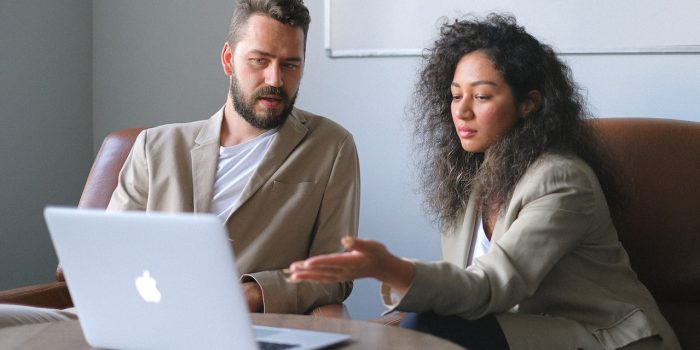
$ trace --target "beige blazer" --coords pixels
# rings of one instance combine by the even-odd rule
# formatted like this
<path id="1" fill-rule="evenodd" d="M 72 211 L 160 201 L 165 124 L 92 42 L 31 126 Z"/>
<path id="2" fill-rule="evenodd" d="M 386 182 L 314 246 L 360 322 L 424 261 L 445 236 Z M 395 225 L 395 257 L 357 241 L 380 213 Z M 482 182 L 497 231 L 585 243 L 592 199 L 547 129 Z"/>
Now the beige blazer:
<path id="1" fill-rule="evenodd" d="M 593 171 L 581 160 L 570 155 L 548 154 L 542 156 L 529 168 L 516 186 L 510 202 L 500 213 L 494 228 L 489 251 L 467 267 L 467 261 L 475 235 L 475 226 L 478 213 L 476 196 L 472 196 L 463 215 L 450 232 L 442 233 L 443 262 L 431 263 L 416 262 L 417 274 L 408 292 L 397 302 L 392 303 L 388 288 L 383 286 L 384 303 L 394 309 L 416 312 L 431 310 L 439 314 L 456 315 L 469 319 L 477 319 L 489 314 L 495 314 L 512 349 L 616 349 L 642 339 L 649 338 L 630 347 L 647 348 L 680 349 L 678 341 L 647 289 L 643 286 L 630 266 L 627 254 L 621 245 L 611 219 L 604 195 Z"/>
<path id="2" fill-rule="evenodd" d="M 351 293 L 352 283 L 327 284 L 305 283 L 286 283 L 282 270 L 292 262 L 316 255 L 341 251 L 341 236 L 357 234 L 359 209 L 360 179 L 358 159 L 354 142 L 350 133 L 337 124 L 325 118 L 295 109 L 280 129 L 264 158 L 251 177 L 238 203 L 226 223 L 243 280 L 254 279 L 262 287 L 265 312 L 280 313 L 303 313 L 316 306 L 341 302 Z M 120 174 L 118 184 L 107 210 L 139 210 L 173 212 L 209 212 L 217 167 L 223 109 L 207 120 L 181 124 L 166 125 L 145 130 L 138 136 Z M 206 252 L 201 252 L 202 258 L 206 260 Z"/>

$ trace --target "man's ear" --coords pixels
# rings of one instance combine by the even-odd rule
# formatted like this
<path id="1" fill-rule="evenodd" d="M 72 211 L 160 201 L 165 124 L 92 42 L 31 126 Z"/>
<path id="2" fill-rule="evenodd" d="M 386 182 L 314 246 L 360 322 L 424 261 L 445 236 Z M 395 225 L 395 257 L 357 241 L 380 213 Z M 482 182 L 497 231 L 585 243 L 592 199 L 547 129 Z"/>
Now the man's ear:
<path id="1" fill-rule="evenodd" d="M 537 90 L 531 90 L 527 95 L 526 99 L 520 103 L 519 108 L 519 113 L 521 118 L 525 118 L 532 112 L 538 108 L 541 102 L 542 97 L 540 92 Z"/>
<path id="2" fill-rule="evenodd" d="M 225 42 L 225 43 L 222 50 L 221 57 L 221 61 L 223 69 L 224 72 L 226 76 L 231 77 L 233 72 L 232 61 L 232 49 L 228 42 Z"/>

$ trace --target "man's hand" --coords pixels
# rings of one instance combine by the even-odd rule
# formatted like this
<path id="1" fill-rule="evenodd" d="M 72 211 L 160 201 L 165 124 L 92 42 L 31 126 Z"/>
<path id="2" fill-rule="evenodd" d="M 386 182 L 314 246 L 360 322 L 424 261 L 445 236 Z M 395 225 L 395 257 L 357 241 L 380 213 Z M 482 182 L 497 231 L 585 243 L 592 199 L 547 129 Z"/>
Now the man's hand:
<path id="1" fill-rule="evenodd" d="M 262 291 L 259 285 L 256 282 L 253 281 L 249 282 L 245 282 L 242 284 L 244 293 L 247 301 L 248 307 L 251 312 L 263 312 L 264 307 L 263 300 L 263 296 Z"/>

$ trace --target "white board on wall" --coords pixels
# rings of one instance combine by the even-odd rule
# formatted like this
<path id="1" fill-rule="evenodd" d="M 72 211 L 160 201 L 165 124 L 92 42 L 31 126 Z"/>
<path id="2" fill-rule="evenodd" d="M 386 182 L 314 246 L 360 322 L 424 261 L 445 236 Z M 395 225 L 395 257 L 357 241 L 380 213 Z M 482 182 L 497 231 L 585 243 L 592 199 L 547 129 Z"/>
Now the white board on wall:
<path id="1" fill-rule="evenodd" d="M 696 21 L 700 10 L 700 0 L 686 0 L 657 1 L 649 0 L 574 0 L 564 1 L 530 0 L 525 1 L 511 0 L 325 0 L 326 52 L 331 57 L 402 56 L 419 55 L 437 36 L 439 26 L 446 20 L 457 18 L 470 14 L 481 16 L 491 12 L 505 12 L 515 15 L 519 24 L 542 41 L 551 45 L 561 54 L 650 53 L 700 53 L 700 24 Z"/>

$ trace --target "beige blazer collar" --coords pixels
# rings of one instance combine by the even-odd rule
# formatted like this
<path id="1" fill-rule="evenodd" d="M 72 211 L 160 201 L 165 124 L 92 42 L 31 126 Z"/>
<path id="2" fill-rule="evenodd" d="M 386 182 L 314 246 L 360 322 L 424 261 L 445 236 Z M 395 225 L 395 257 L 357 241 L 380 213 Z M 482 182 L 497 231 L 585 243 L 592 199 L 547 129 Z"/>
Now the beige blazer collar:
<path id="1" fill-rule="evenodd" d="M 194 212 L 210 212 L 217 166 L 220 143 L 220 133 L 223 120 L 223 107 L 206 121 L 196 137 L 194 146 L 191 150 L 193 185 Z M 309 130 L 305 125 L 307 121 L 303 114 L 296 109 L 294 109 L 287 120 L 282 126 L 264 158 L 250 179 L 237 203 L 233 208 L 232 213 L 250 198 L 272 175 L 281 165 L 287 157 L 306 135 Z"/>
<path id="2" fill-rule="evenodd" d="M 441 237 L 443 260 L 451 263 L 462 268 L 466 267 L 471 249 L 474 232 L 477 216 L 479 212 L 478 207 L 478 195 L 471 195 L 467 204 L 467 206 L 461 219 L 457 219 L 451 230 L 443 233 Z M 476 188 L 473 193 L 477 192 Z"/>
<path id="3" fill-rule="evenodd" d="M 195 146 L 191 149 L 191 153 L 193 188 L 193 198 L 194 212 L 209 212 L 213 196 L 213 191 L 216 173 L 220 142 L 220 134 L 223 117 L 223 107 L 206 121 L 195 138 Z"/>
<path id="4" fill-rule="evenodd" d="M 503 221 L 504 215 L 504 210 L 502 207 L 499 211 L 498 216 L 494 225 L 492 232 L 490 241 L 493 242 L 497 242 L 506 231 L 506 229 L 508 225 L 504 219 Z"/>
<path id="5" fill-rule="evenodd" d="M 288 156 L 304 138 L 307 134 L 309 130 L 305 125 L 307 121 L 300 111 L 295 108 L 285 122 L 280 128 L 273 142 L 259 165 L 250 178 L 239 199 L 232 209 L 230 216 L 257 192 L 261 186 L 268 181 L 279 168 Z"/>

